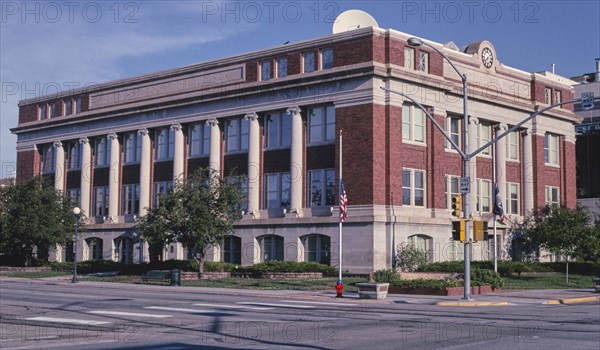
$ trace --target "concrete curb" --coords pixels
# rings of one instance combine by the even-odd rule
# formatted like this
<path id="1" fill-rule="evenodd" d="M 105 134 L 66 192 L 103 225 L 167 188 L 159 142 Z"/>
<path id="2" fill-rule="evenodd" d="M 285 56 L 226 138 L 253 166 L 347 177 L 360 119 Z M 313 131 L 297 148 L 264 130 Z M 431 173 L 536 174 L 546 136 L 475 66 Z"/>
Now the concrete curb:
<path id="1" fill-rule="evenodd" d="M 506 306 L 510 305 L 510 303 L 506 301 L 489 302 L 479 301 L 439 301 L 434 305 L 441 306 L 466 307 L 483 306 Z"/>
<path id="2" fill-rule="evenodd" d="M 580 297 L 576 298 L 560 299 L 549 300 L 544 303 L 550 305 L 569 304 L 591 302 L 599 301 L 600 297 L 594 296 L 592 297 Z"/>

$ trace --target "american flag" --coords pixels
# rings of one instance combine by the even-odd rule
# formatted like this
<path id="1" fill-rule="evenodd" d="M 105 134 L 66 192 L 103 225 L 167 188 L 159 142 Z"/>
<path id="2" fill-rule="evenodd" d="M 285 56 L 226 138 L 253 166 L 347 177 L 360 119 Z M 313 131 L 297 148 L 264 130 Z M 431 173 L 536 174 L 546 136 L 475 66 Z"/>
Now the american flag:
<path id="1" fill-rule="evenodd" d="M 345 189 L 343 182 L 343 181 L 340 177 L 339 190 L 339 222 L 342 222 L 346 220 L 347 216 L 347 199 Z"/>
<path id="2" fill-rule="evenodd" d="M 495 184 L 495 197 L 494 202 L 493 213 L 499 216 L 499 221 L 502 222 L 504 221 L 504 212 L 502 203 L 502 199 L 500 195 L 498 186 L 499 185 Z"/>

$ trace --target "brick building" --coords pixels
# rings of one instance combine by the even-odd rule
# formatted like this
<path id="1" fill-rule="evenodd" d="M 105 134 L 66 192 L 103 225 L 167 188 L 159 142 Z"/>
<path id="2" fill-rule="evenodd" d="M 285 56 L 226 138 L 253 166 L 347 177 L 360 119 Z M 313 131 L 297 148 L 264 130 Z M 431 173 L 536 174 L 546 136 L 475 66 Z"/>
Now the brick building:
<path id="1" fill-rule="evenodd" d="M 348 197 L 349 218 L 344 225 L 344 269 L 361 273 L 392 266 L 393 246 L 410 240 L 426 251 L 431 261 L 462 259 L 462 245 L 451 242 L 451 197 L 457 194 L 463 163 L 420 109 L 380 87 L 401 91 L 421 102 L 459 145 L 462 141 L 462 84 L 454 71 L 434 49 L 407 46 L 409 35 L 398 31 L 368 27 L 222 59 L 101 84 L 89 88 L 20 101 L 19 125 L 11 131 L 17 135 L 17 177 L 20 182 L 39 174 L 52 178 L 57 189 L 76 199 L 88 217 L 90 230 L 82 235 L 77 257 L 135 262 L 148 258 L 148 250 L 135 236 L 133 219 L 157 203 L 157 194 L 166 191 L 174 181 L 201 167 L 211 167 L 226 175 L 233 171 L 248 175 L 246 209 L 232 236 L 214 250 L 211 259 L 246 264 L 275 259 L 322 262 L 337 265 L 338 230 L 337 213 L 338 129 L 344 132 L 344 181 Z M 534 119 L 471 161 L 471 199 L 474 217 L 490 221 L 493 202 L 492 166 L 496 165 L 497 181 L 508 219 L 514 222 L 530 209 L 550 202 L 576 206 L 574 113 L 571 105 L 564 105 Z M 490 41 L 480 41 L 458 51 L 455 45 L 429 42 L 444 52 L 469 79 L 469 145 L 473 150 L 542 107 L 574 96 L 569 80 L 550 74 L 529 73 L 500 64 Z M 164 259 L 185 258 L 188 251 L 174 244 L 157 253 Z M 489 259 L 492 243 L 482 242 L 474 245 L 474 259 Z M 508 225 L 499 225 L 499 242 L 505 250 Z M 68 249 L 58 247 L 54 257 L 59 260 L 69 259 Z M 482 51 L 491 54 L 492 60 L 482 62 Z"/>

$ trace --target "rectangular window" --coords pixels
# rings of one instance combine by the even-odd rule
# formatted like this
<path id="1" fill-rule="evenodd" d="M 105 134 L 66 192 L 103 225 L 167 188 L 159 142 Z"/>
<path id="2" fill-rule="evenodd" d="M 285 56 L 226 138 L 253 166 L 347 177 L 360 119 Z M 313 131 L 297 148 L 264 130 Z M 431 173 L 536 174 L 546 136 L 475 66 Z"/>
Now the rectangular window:
<path id="1" fill-rule="evenodd" d="M 489 124 L 483 123 L 479 123 L 477 129 L 477 133 L 476 137 L 477 141 L 477 148 L 484 146 L 487 143 L 491 140 L 491 125 Z M 490 153 L 491 147 L 486 147 L 481 153 L 481 154 L 486 155 L 490 155 Z"/>
<path id="2" fill-rule="evenodd" d="M 519 160 L 519 135 L 520 135 L 518 131 L 513 131 L 506 136 L 506 155 L 507 159 L 512 160 Z"/>
<path id="3" fill-rule="evenodd" d="M 43 103 L 38 105 L 38 118 L 39 120 L 43 120 L 47 118 L 47 107 L 46 103 Z"/>
<path id="4" fill-rule="evenodd" d="M 72 201 L 70 202 L 79 207 L 80 203 L 80 188 L 75 188 L 77 189 L 67 189 L 66 194 L 66 196 Z"/>
<path id="5" fill-rule="evenodd" d="M 546 205 L 560 205 L 559 191 L 559 187 L 549 186 L 545 186 L 545 201 Z"/>
<path id="6" fill-rule="evenodd" d="M 408 141 L 412 142 L 425 143 L 425 113 L 419 108 L 415 106 L 407 104 L 403 104 L 402 109 L 402 135 L 403 141 Z"/>
<path id="7" fill-rule="evenodd" d="M 139 184 L 129 184 L 127 185 L 123 185 L 122 196 L 122 215 L 128 215 L 139 214 L 139 199 L 140 189 Z"/>
<path id="8" fill-rule="evenodd" d="M 259 80 L 263 81 L 270 80 L 271 78 L 271 60 L 263 60 L 265 61 L 260 61 L 259 65 L 260 67 L 260 75 L 261 79 Z"/>
<path id="9" fill-rule="evenodd" d="M 308 171 L 308 185 L 307 192 L 308 196 L 307 201 L 308 205 L 313 207 L 322 206 L 330 206 L 334 205 L 335 197 L 335 169 L 320 169 Z"/>
<path id="10" fill-rule="evenodd" d="M 48 104 L 48 117 L 51 118 L 55 118 L 56 116 L 56 103 L 54 102 L 52 102 Z"/>
<path id="11" fill-rule="evenodd" d="M 78 141 L 74 141 L 67 144 L 67 170 L 77 170 L 81 169 L 82 154 L 80 144 Z"/>
<path id="12" fill-rule="evenodd" d="M 264 186 L 265 188 L 265 206 L 267 209 L 282 208 L 289 208 L 290 204 L 290 172 L 284 173 L 271 173 L 265 174 Z"/>
<path id="13" fill-rule="evenodd" d="M 506 186 L 507 199 L 506 200 L 505 212 L 509 214 L 514 214 L 518 215 L 520 212 L 520 192 L 518 183 L 507 183 Z"/>
<path id="14" fill-rule="evenodd" d="M 333 49 L 331 48 L 323 48 L 325 49 L 321 49 L 321 65 L 323 70 L 333 68 L 333 58 L 334 60 L 333 53 Z"/>
<path id="15" fill-rule="evenodd" d="M 555 135 L 550 133 L 546 133 L 544 140 L 544 159 L 546 164 L 559 165 L 559 139 L 558 135 Z"/>
<path id="16" fill-rule="evenodd" d="M 279 112 L 266 115 L 264 124 L 265 126 L 265 149 L 280 148 L 286 148 L 290 146 L 291 142 L 291 117 L 284 112 Z"/>
<path id="17" fill-rule="evenodd" d="M 335 110 L 334 106 L 324 106 L 318 107 L 310 108 L 308 112 L 308 144 L 331 143 L 335 141 Z"/>
<path id="18" fill-rule="evenodd" d="M 162 182 L 154 182 L 153 195 L 153 208 L 158 208 L 159 206 L 160 200 L 160 196 L 168 193 L 169 190 L 173 188 L 173 182 L 171 181 L 164 181 Z"/>
<path id="19" fill-rule="evenodd" d="M 242 203 L 239 209 L 243 210 L 247 210 L 248 208 L 248 178 L 246 177 L 232 177 L 226 176 L 224 179 L 226 183 L 233 184 L 237 181 L 241 181 L 241 186 L 244 196 L 243 202 Z"/>
<path id="20" fill-rule="evenodd" d="M 65 116 L 73 114 L 72 102 L 71 98 L 66 98 L 68 99 L 63 100 L 63 115 Z"/>
<path id="21" fill-rule="evenodd" d="M 94 187 L 94 192 L 93 207 L 92 212 L 94 216 L 108 216 L 109 193 L 109 189 L 106 185 L 101 187 Z"/>
<path id="22" fill-rule="evenodd" d="M 75 113 L 77 114 L 81 113 L 82 109 L 82 101 L 80 96 L 79 96 L 74 99 L 75 107 Z"/>
<path id="23" fill-rule="evenodd" d="M 562 92 L 559 90 L 555 90 L 554 93 L 554 103 L 557 104 L 562 102 Z"/>
<path id="24" fill-rule="evenodd" d="M 191 157 L 207 156 L 210 152 L 210 132 L 211 125 L 207 122 L 203 122 L 205 123 L 194 124 L 189 127 L 188 132 L 189 145 L 188 150 L 188 155 Z"/>
<path id="25" fill-rule="evenodd" d="M 41 159 L 42 165 L 41 169 L 43 174 L 53 173 L 55 171 L 55 167 L 56 157 L 55 148 L 53 144 L 42 145 L 41 155 Z"/>
<path id="26" fill-rule="evenodd" d="M 173 159 L 174 151 L 174 138 L 175 136 L 173 128 L 163 128 L 161 129 L 157 129 L 155 133 L 155 149 L 154 151 L 155 159 L 160 161 L 169 160 Z"/>
<path id="27" fill-rule="evenodd" d="M 446 185 L 445 189 L 447 205 L 447 209 L 452 209 L 452 199 L 454 196 L 461 195 L 460 191 L 459 190 L 459 176 L 447 175 L 446 178 Z"/>
<path id="28" fill-rule="evenodd" d="M 110 162 L 111 142 L 105 137 L 102 137 L 95 139 L 94 153 L 94 165 L 97 167 L 105 167 L 110 166 Z"/>
<path id="29" fill-rule="evenodd" d="M 248 150 L 249 124 L 249 120 L 242 118 L 236 119 L 231 119 L 226 122 L 226 152 L 240 152 Z"/>
<path id="30" fill-rule="evenodd" d="M 403 172 L 402 182 L 403 192 L 403 205 L 410 206 L 416 206 L 425 207 L 425 172 L 421 170 L 408 169 L 404 169 Z"/>
<path id="31" fill-rule="evenodd" d="M 306 73 L 313 72 L 315 69 L 315 55 L 314 51 L 310 51 L 302 53 L 303 63 L 303 72 Z"/>
<path id="32" fill-rule="evenodd" d="M 415 67 L 414 62 L 415 52 L 414 48 L 406 46 L 404 49 L 404 67 L 406 68 L 413 69 L 414 71 Z"/>
<path id="33" fill-rule="evenodd" d="M 277 77 L 280 78 L 286 77 L 288 74 L 288 61 L 287 57 L 280 57 L 276 59 L 277 71 Z"/>
<path id="34" fill-rule="evenodd" d="M 459 147 L 461 147 L 461 136 L 460 129 L 461 121 L 459 118 L 448 116 L 446 119 L 446 126 L 447 134 L 455 143 Z M 446 139 L 446 149 L 453 149 L 452 145 Z"/>
<path id="35" fill-rule="evenodd" d="M 545 103 L 549 105 L 552 103 L 552 89 L 548 87 L 546 87 L 545 90 Z"/>
<path id="36" fill-rule="evenodd" d="M 486 180 L 478 179 L 477 194 L 477 211 L 482 212 L 491 212 L 492 208 L 491 195 L 492 191 L 491 182 L 490 180 Z"/>
<path id="37" fill-rule="evenodd" d="M 419 51 L 419 60 L 418 65 L 419 63 L 418 70 L 424 72 L 429 73 L 429 55 L 428 53 L 423 51 Z"/>
<path id="38" fill-rule="evenodd" d="M 132 132 L 124 135 L 123 152 L 124 153 L 123 158 L 124 163 L 136 163 L 140 161 L 141 157 L 141 135 L 136 132 Z"/>

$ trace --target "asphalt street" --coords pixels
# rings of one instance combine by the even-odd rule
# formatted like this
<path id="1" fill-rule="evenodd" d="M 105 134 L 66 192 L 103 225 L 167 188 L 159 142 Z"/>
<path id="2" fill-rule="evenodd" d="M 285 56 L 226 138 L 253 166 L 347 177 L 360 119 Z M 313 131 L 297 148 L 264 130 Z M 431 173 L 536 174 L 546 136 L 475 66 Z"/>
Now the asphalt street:
<path id="1" fill-rule="evenodd" d="M 295 349 L 563 349 L 600 349 L 600 304 L 593 290 L 570 290 L 516 291 L 475 296 L 470 303 L 464 303 L 457 297 L 391 295 L 385 300 L 359 300 L 356 294 L 348 293 L 341 299 L 335 298 L 334 292 L 246 290 L 89 282 L 74 284 L 58 279 L 22 279 L 1 277 L 0 282 L 0 349 Z"/>

